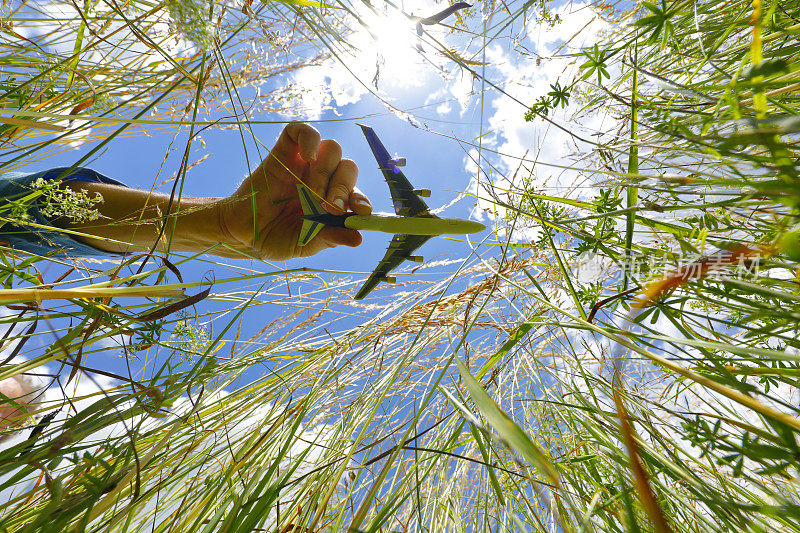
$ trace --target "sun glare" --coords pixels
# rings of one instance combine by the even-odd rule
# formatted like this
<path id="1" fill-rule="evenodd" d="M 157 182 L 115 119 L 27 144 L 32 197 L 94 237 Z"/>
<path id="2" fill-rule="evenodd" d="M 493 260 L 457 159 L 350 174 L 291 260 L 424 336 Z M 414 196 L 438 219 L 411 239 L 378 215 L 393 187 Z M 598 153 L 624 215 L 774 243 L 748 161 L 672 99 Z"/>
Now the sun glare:
<path id="1" fill-rule="evenodd" d="M 415 22 L 398 10 L 393 10 L 382 14 L 371 13 L 369 18 L 365 18 L 370 36 L 372 49 L 363 50 L 367 53 L 374 53 L 381 64 L 380 78 L 386 80 L 390 79 L 400 83 L 414 76 L 421 62 L 421 57 L 418 48 L 419 41 L 415 29 Z"/>

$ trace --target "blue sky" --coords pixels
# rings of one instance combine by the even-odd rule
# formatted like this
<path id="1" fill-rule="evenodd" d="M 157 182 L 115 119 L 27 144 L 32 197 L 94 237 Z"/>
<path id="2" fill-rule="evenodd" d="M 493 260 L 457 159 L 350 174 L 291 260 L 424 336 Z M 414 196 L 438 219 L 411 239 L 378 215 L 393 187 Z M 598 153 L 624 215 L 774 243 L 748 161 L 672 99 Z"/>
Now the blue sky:
<path id="1" fill-rule="evenodd" d="M 329 111 L 322 114 L 322 119 L 330 118 L 338 121 L 315 124 L 325 138 L 335 138 L 343 147 L 344 156 L 353 159 L 359 166 L 359 187 L 371 198 L 375 211 L 392 212 L 388 188 L 356 121 L 367 124 L 376 130 L 389 151 L 408 158 L 404 172 L 415 187 L 432 189 L 431 197 L 425 201 L 434 209 L 452 202 L 469 185 L 470 177 L 463 164 L 464 152 L 457 142 L 413 126 L 391 114 L 375 102 L 361 101 L 343 108 L 345 116 L 360 117 L 344 120 Z M 206 160 L 189 171 L 183 188 L 186 196 L 224 196 L 230 194 L 248 172 L 239 132 L 228 130 L 203 132 L 204 149 L 198 141 L 189 161 L 211 154 Z M 149 190 L 172 140 L 172 133 L 118 139 L 89 163 L 91 167 L 130 186 Z M 323 270 L 350 271 L 357 287 L 383 256 L 392 235 L 365 231 L 362 246 L 354 249 L 342 246 L 321 252 L 315 256 L 270 264 L 243 260 L 221 261 L 226 263 L 265 272 L 287 268 L 308 267 Z M 258 305 L 242 313 L 241 337 L 245 338 L 258 331 L 286 309 L 281 305 Z M 470 253 L 465 244 L 435 237 L 419 250 L 427 262 L 457 259 Z M 232 275 L 230 269 L 215 267 L 212 263 L 194 261 L 180 266 L 185 282 L 198 281 L 206 277 L 220 278 Z M 180 136 L 158 179 L 159 183 L 173 174 L 177 169 L 187 135 L 184 131 Z M 71 150 L 47 161 L 50 166 L 71 165 L 94 146 L 89 144 Z M 441 216 L 469 218 L 475 201 L 466 197 L 446 209 Z M 253 125 L 253 132 L 263 143 L 272 146 L 283 125 Z M 95 357 L 91 366 L 128 374 L 124 362 L 115 354 L 108 358 Z M 437 269 L 426 269 L 413 275 L 421 279 L 445 278 L 458 264 Z M 215 291 L 250 290 L 258 288 L 264 280 L 215 286 Z M 332 332 L 351 327 L 360 321 L 356 316 L 331 325 Z M 224 305 L 206 302 L 196 306 L 199 312 L 224 309 Z M 452 129 L 456 137 L 469 137 L 470 123 Z M 277 293 L 286 294 L 287 287 L 283 284 L 274 288 Z M 371 314 L 354 307 L 352 311 L 366 318 Z M 169 193 L 171 182 L 158 187 L 162 192 Z M 295 295 L 302 287 L 291 284 L 288 289 Z M 337 274 L 324 274 L 325 279 L 332 279 Z M 477 234 L 472 239 L 478 241 L 485 235 Z M 408 263 L 402 267 L 412 268 L 419 265 Z M 381 289 L 377 294 L 386 294 L 388 289 Z M 251 158 L 251 165 L 257 165 L 255 158 Z"/>
<path id="2" fill-rule="evenodd" d="M 421 43 L 406 16 L 393 7 L 368 13 L 359 3 L 360 15 L 371 27 L 358 29 L 346 40 L 351 49 L 337 43 L 332 44 L 339 58 L 331 58 L 276 79 L 240 88 L 240 98 L 248 105 L 259 100 L 255 92 L 277 89 L 291 101 L 296 119 L 321 120 L 315 124 L 325 138 L 335 138 L 343 147 L 344 156 L 353 159 L 360 167 L 359 186 L 371 199 L 376 211 L 391 212 L 390 194 L 356 122 L 372 125 L 389 151 L 407 158 L 406 175 L 415 187 L 432 189 L 427 204 L 434 209 L 451 203 L 480 173 L 471 159 L 479 154 L 469 143 L 482 144 L 505 155 L 484 152 L 480 175 L 503 187 L 513 185 L 512 175 L 528 176 L 546 190 L 561 192 L 576 179 L 576 174 L 547 164 L 561 164 L 576 148 L 569 136 L 545 124 L 524 122 L 524 105 L 547 92 L 551 83 L 572 78 L 577 69 L 575 60 L 558 56 L 571 48 L 560 48 L 574 27 L 584 27 L 581 38 L 571 40 L 572 50 L 587 43 L 606 26 L 581 3 L 558 8 L 565 23 L 550 27 L 521 16 L 500 37 L 488 42 L 436 27 L 425 28 L 429 32 Z M 149 190 L 161 169 L 157 184 L 176 173 L 188 135 L 184 127 L 172 145 L 175 126 L 148 136 L 119 137 L 87 165 L 130 186 Z M 188 172 L 183 193 L 188 196 L 227 196 L 248 173 L 239 131 L 208 129 L 194 142 L 189 163 L 208 157 Z M 265 272 L 302 267 L 351 272 L 355 284 L 360 284 L 383 256 L 391 235 L 367 232 L 359 249 L 339 247 L 308 258 L 273 265 L 246 261 L 225 261 L 231 265 Z M 468 245 L 436 237 L 419 249 L 427 263 L 459 259 L 471 253 Z M 286 308 L 279 305 L 259 305 L 242 314 L 242 338 L 260 329 Z M 510 97 L 484 84 L 441 52 L 443 45 L 474 61 L 486 61 L 486 77 L 499 84 Z M 208 262 L 193 261 L 180 267 L 185 281 L 226 277 L 232 272 Z M 338 303 L 350 309 L 332 328 L 346 330 L 373 313 L 344 299 Z M 251 130 L 262 144 L 271 147 L 283 126 L 278 124 L 254 124 Z M 94 146 L 90 143 L 48 159 L 45 166 L 71 165 Z M 451 217 L 480 217 L 471 198 L 463 198 L 442 213 Z M 413 0 L 401 5 L 406 14 L 427 15 L 442 8 L 428 0 Z M 457 268 L 458 263 L 435 269 L 423 269 L 407 275 L 419 279 L 442 279 Z M 478 34 L 495 22 L 481 19 L 479 4 L 465 26 Z M 217 285 L 219 292 L 259 289 L 263 279 L 259 279 L 236 287 Z M 123 373 L 124 365 L 116 356 L 93 363 Z M 253 117 L 257 121 L 286 120 L 291 117 L 261 112 Z M 224 309 L 224 303 L 205 302 L 197 306 L 198 312 Z M 565 122 L 579 107 L 573 104 L 553 117 Z M 259 163 L 252 139 L 247 140 L 251 169 Z M 303 287 L 275 286 L 272 290 L 283 294 Z M 513 238 L 524 241 L 529 237 L 523 228 Z M 392 290 L 383 288 L 372 294 L 385 298 Z M 588 126 L 604 126 L 602 115 Z M 171 182 L 158 187 L 163 192 L 170 192 Z M 491 227 L 488 216 L 481 219 Z"/>

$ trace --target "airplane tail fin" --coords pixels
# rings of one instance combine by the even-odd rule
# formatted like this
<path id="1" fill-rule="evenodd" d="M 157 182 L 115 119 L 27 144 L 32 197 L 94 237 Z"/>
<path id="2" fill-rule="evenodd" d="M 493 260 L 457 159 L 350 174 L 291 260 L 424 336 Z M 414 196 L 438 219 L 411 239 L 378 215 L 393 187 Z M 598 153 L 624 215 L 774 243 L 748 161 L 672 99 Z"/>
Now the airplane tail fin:
<path id="1" fill-rule="evenodd" d="M 323 209 L 311 194 L 305 185 L 298 184 L 297 187 L 303 215 L 319 215 L 324 213 Z M 312 220 L 304 219 L 300 233 L 298 242 L 299 246 L 305 246 L 315 237 L 324 226 L 323 224 Z"/>

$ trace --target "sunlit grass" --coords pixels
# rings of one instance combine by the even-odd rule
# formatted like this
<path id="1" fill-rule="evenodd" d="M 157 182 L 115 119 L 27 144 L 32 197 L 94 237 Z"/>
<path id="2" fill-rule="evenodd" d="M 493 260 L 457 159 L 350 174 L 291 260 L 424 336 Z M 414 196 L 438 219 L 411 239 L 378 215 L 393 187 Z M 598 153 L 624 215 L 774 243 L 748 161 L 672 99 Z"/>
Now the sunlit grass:
<path id="1" fill-rule="evenodd" d="M 0 453 L 1 527 L 11 531 L 213 531 L 388 530 L 681 531 L 798 530 L 798 376 L 797 195 L 797 48 L 792 45 L 800 12 L 793 6 L 764 2 L 642 4 L 621 18 L 607 6 L 602 15 L 618 23 L 612 33 L 574 59 L 574 69 L 535 101 L 520 102 L 518 119 L 561 127 L 575 137 L 575 157 L 556 162 L 518 153 L 516 173 L 500 176 L 497 147 L 483 141 L 490 124 L 461 145 L 481 150 L 481 169 L 495 181 L 481 179 L 474 196 L 500 217 L 495 241 L 468 245 L 446 276 L 401 276 L 399 288 L 379 290 L 365 303 L 349 304 L 359 278 L 347 272 L 245 268 L 202 257 L 155 259 L 98 264 L 4 254 L 0 266 L 0 302 L 6 303 L 4 350 L 26 357 L 0 368 L 1 379 L 48 364 L 56 390 Z M 269 120 L 286 105 L 278 91 L 247 101 L 256 82 L 345 50 L 350 12 L 294 5 L 215 6 L 211 20 L 193 28 L 166 24 L 170 3 L 114 2 L 64 10 L 35 41 L 2 34 L 3 171 L 42 163 L 74 142 L 96 142 L 99 149 L 125 135 L 196 132 L 211 124 L 239 129 L 244 144 L 255 140 L 248 126 Z M 444 55 L 484 88 L 477 97 L 506 89 L 484 52 L 517 24 L 551 23 L 555 7 L 546 2 L 524 11 L 522 3 L 480 7 L 486 17 L 462 29 L 481 46 L 454 52 L 426 34 L 423 47 Z M 138 376 L 107 376 L 92 360 L 100 356 L 126 356 L 148 370 Z M 280 311 L 253 336 L 241 335 L 240 317 L 266 306 Z M 15 4 L 6 20 L 14 27 L 30 23 L 46 4 Z M 265 64 L 253 50 L 287 47 L 301 51 L 287 63 Z M 587 132 L 581 119 L 601 110 L 614 119 L 612 131 Z M 213 267 L 215 279 L 180 279 L 189 260 Z M 575 175 L 576 189 L 538 178 L 541 168 Z M 588 277 L 580 271 L 590 252 L 605 266 Z M 210 288 L 200 312 L 189 297 Z M 296 41 L 277 42 L 294 25 Z M 558 114 L 569 103 L 575 115 Z"/>

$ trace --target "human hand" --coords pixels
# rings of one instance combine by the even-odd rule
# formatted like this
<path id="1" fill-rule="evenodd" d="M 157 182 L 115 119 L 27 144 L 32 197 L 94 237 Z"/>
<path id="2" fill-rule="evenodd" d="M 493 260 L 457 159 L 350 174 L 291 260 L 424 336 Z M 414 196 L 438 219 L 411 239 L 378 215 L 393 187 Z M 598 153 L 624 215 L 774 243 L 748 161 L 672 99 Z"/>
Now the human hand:
<path id="1" fill-rule="evenodd" d="M 295 185 L 302 181 L 316 194 L 322 206 L 331 214 L 342 214 L 349 209 L 363 215 L 371 214 L 372 207 L 365 195 L 355 188 L 358 172 L 356 164 L 348 159 L 342 159 L 342 149 L 335 140 L 322 140 L 318 131 L 307 124 L 291 123 L 285 127 L 272 151 L 256 170 L 244 181 L 234 194 L 218 203 L 220 230 L 227 244 L 242 253 L 263 259 L 277 260 L 313 255 L 321 250 L 339 245 L 358 246 L 362 240 L 360 233 L 352 229 L 327 226 L 304 247 L 297 246 L 302 223 L 300 204 Z"/>

